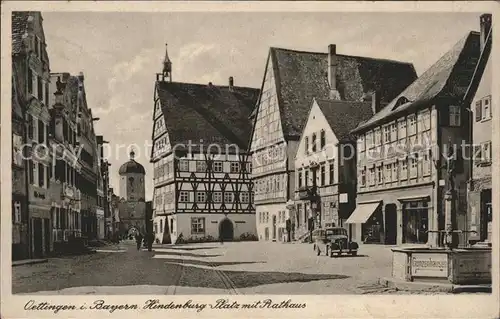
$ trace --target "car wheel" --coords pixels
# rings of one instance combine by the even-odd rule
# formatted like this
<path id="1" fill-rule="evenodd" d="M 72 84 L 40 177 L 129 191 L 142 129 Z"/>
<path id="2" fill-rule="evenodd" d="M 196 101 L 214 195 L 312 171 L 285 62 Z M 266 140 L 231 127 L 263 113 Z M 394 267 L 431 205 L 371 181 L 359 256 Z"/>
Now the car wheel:
<path id="1" fill-rule="evenodd" d="M 354 251 L 350 254 L 353 256 L 357 256 L 357 251 Z"/>
<path id="2" fill-rule="evenodd" d="M 338 258 L 339 257 L 342 255 L 342 251 L 340 250 L 337 254 Z"/>

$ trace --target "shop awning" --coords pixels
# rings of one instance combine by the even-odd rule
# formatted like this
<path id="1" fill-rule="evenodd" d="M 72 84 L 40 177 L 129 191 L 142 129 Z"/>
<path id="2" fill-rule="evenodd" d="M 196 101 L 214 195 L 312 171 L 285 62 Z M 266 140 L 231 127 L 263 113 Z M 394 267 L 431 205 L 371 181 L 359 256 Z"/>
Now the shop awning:
<path id="1" fill-rule="evenodd" d="M 354 211 L 345 223 L 348 224 L 354 224 L 365 223 L 375 211 L 379 206 L 381 202 L 379 201 L 380 202 L 362 203 L 358 204 L 355 210 Z"/>

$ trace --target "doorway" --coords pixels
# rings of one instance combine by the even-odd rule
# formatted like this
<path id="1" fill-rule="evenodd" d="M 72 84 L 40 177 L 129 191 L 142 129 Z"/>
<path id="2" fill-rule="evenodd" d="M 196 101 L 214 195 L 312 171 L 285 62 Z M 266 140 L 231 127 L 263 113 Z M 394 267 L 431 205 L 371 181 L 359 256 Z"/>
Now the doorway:
<path id="1" fill-rule="evenodd" d="M 32 220 L 33 234 L 33 252 L 34 258 L 39 258 L 43 257 L 43 248 L 42 223 L 42 219 L 38 218 L 33 218 Z"/>
<path id="2" fill-rule="evenodd" d="M 226 241 L 232 241 L 234 237 L 234 231 L 233 224 L 229 218 L 225 218 L 220 222 L 219 229 L 219 238 Z"/>
<path id="3" fill-rule="evenodd" d="M 385 207 L 385 244 L 394 245 L 398 244 L 397 243 L 397 206 L 394 204 L 387 204 Z"/>
<path id="4" fill-rule="evenodd" d="M 423 244 L 427 243 L 428 237 L 428 213 L 427 202 L 419 201 L 415 201 L 413 202 L 408 202 L 403 204 L 402 221 L 403 219 L 403 243 L 416 244 Z"/>

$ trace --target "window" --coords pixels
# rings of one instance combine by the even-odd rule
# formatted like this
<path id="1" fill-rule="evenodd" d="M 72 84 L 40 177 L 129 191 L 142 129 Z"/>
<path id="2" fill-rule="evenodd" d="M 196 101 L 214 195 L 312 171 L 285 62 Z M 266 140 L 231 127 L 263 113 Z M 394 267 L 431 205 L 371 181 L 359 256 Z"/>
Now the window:
<path id="1" fill-rule="evenodd" d="M 309 150 L 309 140 L 308 136 L 305 136 L 305 154 L 308 154 Z"/>
<path id="2" fill-rule="evenodd" d="M 378 128 L 374 130 L 374 136 L 375 146 L 377 146 L 381 144 L 381 130 Z"/>
<path id="3" fill-rule="evenodd" d="M 399 129 L 398 135 L 399 139 L 401 139 L 406 138 L 407 134 L 407 127 L 406 118 L 405 118 L 398 120 L 398 131 Z"/>
<path id="4" fill-rule="evenodd" d="M 408 131 L 408 135 L 412 135 L 416 134 L 416 119 L 415 115 L 409 115 L 408 118 L 409 126 Z"/>
<path id="5" fill-rule="evenodd" d="M 13 207 L 13 223 L 17 224 L 20 223 L 21 223 L 21 204 L 19 201 L 15 201 Z"/>
<path id="6" fill-rule="evenodd" d="M 377 182 L 378 184 L 382 184 L 383 182 L 383 167 L 384 166 L 381 165 L 377 166 Z"/>
<path id="7" fill-rule="evenodd" d="M 478 100 L 476 103 L 475 110 L 475 118 L 476 122 L 478 122 L 482 120 L 482 100 Z"/>
<path id="8" fill-rule="evenodd" d="M 360 182 L 362 188 L 363 187 L 366 185 L 366 167 L 363 167 L 361 171 L 361 178 Z"/>
<path id="9" fill-rule="evenodd" d="M 334 177 L 335 179 L 334 172 L 334 163 L 333 161 L 329 163 L 329 182 L 330 184 L 334 184 L 335 182 Z"/>
<path id="10" fill-rule="evenodd" d="M 222 201 L 222 192 L 214 192 L 213 195 L 213 201 L 216 203 L 221 203 Z"/>
<path id="11" fill-rule="evenodd" d="M 368 132 L 366 135 L 366 149 L 369 149 L 373 147 L 374 146 L 373 143 L 373 134 L 372 132 Z"/>
<path id="12" fill-rule="evenodd" d="M 386 183 L 390 183 L 392 180 L 392 164 L 386 164 L 385 167 L 384 178 L 386 182 Z"/>
<path id="13" fill-rule="evenodd" d="M 311 145 L 312 143 L 312 152 L 316 152 L 317 148 L 315 147 L 317 146 L 316 143 L 317 145 L 316 140 L 316 133 L 313 133 L 312 138 Z"/>
<path id="14" fill-rule="evenodd" d="M 45 141 L 45 134 L 46 128 L 45 130 L 45 125 L 42 120 L 39 119 L 38 122 L 38 142 L 40 143 L 44 143 Z"/>
<path id="15" fill-rule="evenodd" d="M 204 161 L 196 161 L 196 171 L 198 172 L 202 172 L 206 171 L 206 162 Z"/>
<path id="16" fill-rule="evenodd" d="M 429 155 L 428 153 L 424 153 L 423 157 L 423 161 L 422 166 L 423 172 L 422 172 L 424 176 L 429 175 L 430 173 L 430 162 Z"/>
<path id="17" fill-rule="evenodd" d="M 388 125 L 384 127 L 384 143 L 389 143 L 391 140 L 391 127 L 392 126 Z"/>
<path id="18" fill-rule="evenodd" d="M 405 159 L 401 161 L 401 171 L 400 169 L 401 175 L 401 180 L 406 180 L 408 177 L 407 167 L 408 163 L 407 159 Z"/>
<path id="19" fill-rule="evenodd" d="M 34 162 L 31 160 L 29 160 L 29 176 L 30 182 L 32 185 L 36 185 L 38 176 L 37 172 L 38 168 L 38 164 Z"/>
<path id="20" fill-rule="evenodd" d="M 369 170 L 369 181 L 370 185 L 375 185 L 375 167 L 371 167 Z"/>
<path id="21" fill-rule="evenodd" d="M 28 128 L 28 137 L 29 139 L 33 139 L 34 137 L 34 123 L 33 125 L 34 120 L 33 116 L 31 114 L 27 114 Z"/>
<path id="22" fill-rule="evenodd" d="M 38 186 L 41 187 L 45 187 L 45 181 L 46 183 L 45 176 L 45 169 L 46 169 L 44 165 L 40 163 L 38 165 Z"/>
<path id="23" fill-rule="evenodd" d="M 325 177 L 326 171 L 325 164 L 323 164 L 322 166 L 321 164 L 320 171 L 320 181 L 321 185 L 319 186 L 324 186 L 326 183 Z"/>
<path id="24" fill-rule="evenodd" d="M 398 129 L 397 122 L 395 122 L 390 125 L 391 129 L 391 141 L 397 141 L 397 137 Z"/>
<path id="25" fill-rule="evenodd" d="M 196 194 L 196 201 L 199 202 L 205 202 L 206 200 L 206 193 L 203 191 L 197 191 Z"/>
<path id="26" fill-rule="evenodd" d="M 179 163 L 179 170 L 182 171 L 189 171 L 189 161 L 185 160 L 180 160 Z"/>
<path id="27" fill-rule="evenodd" d="M 482 161 L 485 162 L 491 162 L 492 156 L 491 141 L 483 143 L 482 143 L 481 147 L 482 151 Z"/>
<path id="28" fill-rule="evenodd" d="M 33 75 L 34 77 L 33 72 L 29 67 L 28 70 L 28 75 L 27 82 L 28 92 L 29 94 L 33 94 Z"/>
<path id="29" fill-rule="evenodd" d="M 449 126 L 460 126 L 461 124 L 461 111 L 460 106 L 449 105 Z"/>
<path id="30" fill-rule="evenodd" d="M 326 145 L 326 141 L 325 132 L 324 130 L 321 130 L 320 135 L 320 148 L 323 149 L 324 149 L 325 145 Z"/>
<path id="31" fill-rule="evenodd" d="M 306 169 L 304 172 L 305 176 L 304 178 L 305 182 L 304 185 L 307 186 L 308 186 L 309 178 L 309 171 Z"/>
<path id="32" fill-rule="evenodd" d="M 491 105 L 491 96 L 488 96 L 483 99 L 483 101 L 482 120 L 486 120 L 490 119 L 492 115 Z"/>
<path id="33" fill-rule="evenodd" d="M 45 105 L 48 106 L 49 106 L 49 84 L 47 83 L 45 83 Z"/>
<path id="34" fill-rule="evenodd" d="M 214 164 L 214 172 L 223 172 L 223 163 L 220 161 L 215 161 Z"/>
<path id="35" fill-rule="evenodd" d="M 418 154 L 414 154 L 411 158 L 410 161 L 411 165 L 410 170 L 410 178 L 416 178 L 418 173 L 417 169 L 418 165 Z"/>
<path id="36" fill-rule="evenodd" d="M 398 163 L 396 162 L 392 164 L 392 180 L 393 182 L 397 182 L 399 180 L 398 173 Z"/>
<path id="37" fill-rule="evenodd" d="M 363 152 L 365 149 L 365 141 L 364 136 L 360 136 L 358 139 L 358 145 L 357 143 L 358 147 L 358 153 L 361 152 Z"/>
<path id="38" fill-rule="evenodd" d="M 229 203 L 233 202 L 234 198 L 233 193 L 231 192 L 224 192 L 224 201 L 225 203 Z"/>
<path id="39" fill-rule="evenodd" d="M 204 234 L 205 232 L 205 218 L 191 218 L 191 233 L 194 234 Z"/>
<path id="40" fill-rule="evenodd" d="M 249 203 L 249 193 L 247 192 L 243 192 L 239 194 L 241 194 L 241 202 L 244 203 Z"/>
<path id="41" fill-rule="evenodd" d="M 298 175 L 298 186 L 299 188 L 302 187 L 303 182 L 302 179 L 302 170 L 299 170 Z"/>
<path id="42" fill-rule="evenodd" d="M 37 82 L 37 97 L 40 102 L 43 102 L 43 95 L 44 97 L 43 91 L 44 85 L 41 77 L 38 77 Z"/>
<path id="43" fill-rule="evenodd" d="M 230 165 L 230 172 L 233 173 L 237 173 L 239 172 L 240 164 L 241 163 L 235 162 L 231 162 Z"/>
<path id="44" fill-rule="evenodd" d="M 179 195 L 179 202 L 188 202 L 189 200 L 189 193 L 186 191 L 181 191 Z"/>

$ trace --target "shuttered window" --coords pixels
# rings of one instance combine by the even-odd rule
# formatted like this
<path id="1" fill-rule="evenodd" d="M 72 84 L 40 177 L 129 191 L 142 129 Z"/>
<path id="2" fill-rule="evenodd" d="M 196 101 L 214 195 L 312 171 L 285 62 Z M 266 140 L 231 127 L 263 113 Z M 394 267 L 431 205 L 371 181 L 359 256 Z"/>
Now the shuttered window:
<path id="1" fill-rule="evenodd" d="M 480 100 L 476 102 L 475 113 L 475 118 L 476 122 L 477 122 L 481 121 L 482 117 L 482 101 Z"/>

